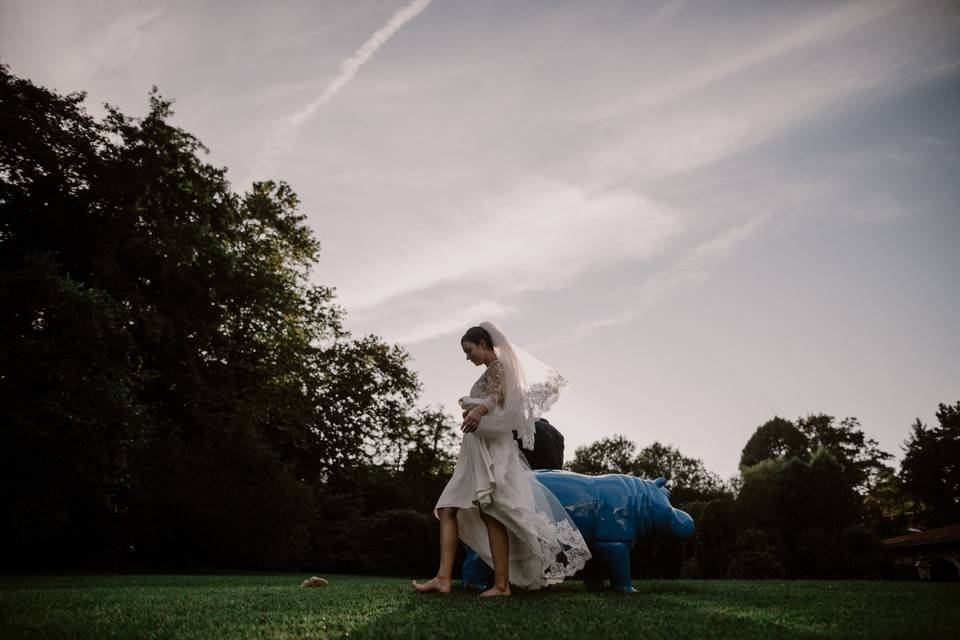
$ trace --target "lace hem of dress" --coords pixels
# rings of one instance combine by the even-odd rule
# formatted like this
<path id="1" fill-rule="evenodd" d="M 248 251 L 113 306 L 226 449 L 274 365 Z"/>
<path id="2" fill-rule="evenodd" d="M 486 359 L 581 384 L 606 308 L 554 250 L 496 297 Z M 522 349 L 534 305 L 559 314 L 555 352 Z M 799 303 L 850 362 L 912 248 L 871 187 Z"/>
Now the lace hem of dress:
<path id="1" fill-rule="evenodd" d="M 555 524 L 550 521 L 545 513 L 538 511 L 536 519 L 538 540 L 542 557 L 547 559 L 539 584 L 531 585 L 532 588 L 559 583 L 582 569 L 592 556 L 580 531 L 573 526 L 569 520 L 560 520 Z"/>

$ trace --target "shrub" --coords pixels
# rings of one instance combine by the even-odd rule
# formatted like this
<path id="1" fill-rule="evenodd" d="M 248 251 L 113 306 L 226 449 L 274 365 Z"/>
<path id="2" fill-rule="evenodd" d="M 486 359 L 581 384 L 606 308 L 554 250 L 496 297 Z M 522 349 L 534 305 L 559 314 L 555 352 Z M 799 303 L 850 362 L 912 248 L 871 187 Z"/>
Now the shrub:
<path id="1" fill-rule="evenodd" d="M 722 577 L 727 570 L 730 548 L 734 543 L 738 528 L 738 521 L 733 502 L 725 497 L 708 502 L 704 505 L 698 517 L 693 515 L 697 524 L 695 540 L 697 557 L 701 569 L 706 577 Z"/>
<path id="2" fill-rule="evenodd" d="M 439 542 L 439 530 L 438 521 L 435 516 L 408 509 L 395 509 L 372 515 L 357 525 L 360 530 L 355 532 L 361 541 L 362 554 L 359 559 L 359 568 L 364 572 L 398 575 L 428 575 L 436 570 Z"/>
<path id="3" fill-rule="evenodd" d="M 832 535 L 820 529 L 808 529 L 800 534 L 797 540 L 796 549 L 801 575 L 808 577 L 827 578 L 836 576 L 841 568 L 841 557 L 840 546 Z"/>
<path id="4" fill-rule="evenodd" d="M 880 539 L 872 532 L 858 526 L 852 526 L 840 533 L 840 543 L 842 558 L 842 571 L 844 577 L 853 578 L 871 578 L 876 579 L 891 575 L 893 571 L 892 563 L 885 555 Z"/>
<path id="5" fill-rule="evenodd" d="M 727 577 L 737 579 L 782 579 L 785 575 L 784 567 L 771 553 L 762 551 L 740 551 L 734 556 L 729 565 Z"/>
<path id="6" fill-rule="evenodd" d="M 704 575 L 700 568 L 699 564 L 695 558 L 689 558 L 682 563 L 680 575 L 682 579 L 703 579 Z"/>
<path id="7" fill-rule="evenodd" d="M 743 531 L 738 535 L 735 545 L 737 550 L 742 551 L 755 551 L 764 552 L 768 551 L 769 546 L 768 544 L 767 535 L 764 531 L 756 529 L 748 529 Z"/>

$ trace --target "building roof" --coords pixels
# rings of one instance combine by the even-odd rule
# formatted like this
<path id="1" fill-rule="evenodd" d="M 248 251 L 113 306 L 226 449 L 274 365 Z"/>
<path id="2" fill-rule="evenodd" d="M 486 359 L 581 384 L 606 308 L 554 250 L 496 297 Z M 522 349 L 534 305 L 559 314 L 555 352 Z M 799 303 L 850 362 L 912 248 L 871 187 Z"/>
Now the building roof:
<path id="1" fill-rule="evenodd" d="M 896 547 L 903 547 L 918 546 L 949 542 L 956 542 L 960 541 L 960 523 L 957 523 L 924 531 L 886 539 L 882 541 L 885 546 Z"/>

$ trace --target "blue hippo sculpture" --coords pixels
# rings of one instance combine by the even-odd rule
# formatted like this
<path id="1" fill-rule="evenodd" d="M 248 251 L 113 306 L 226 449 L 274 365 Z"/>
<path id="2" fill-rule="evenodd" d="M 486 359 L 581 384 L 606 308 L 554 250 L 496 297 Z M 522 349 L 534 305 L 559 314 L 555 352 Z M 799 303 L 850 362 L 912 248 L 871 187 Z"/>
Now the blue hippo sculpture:
<path id="1" fill-rule="evenodd" d="M 631 579 L 630 552 L 636 542 L 654 532 L 667 534 L 679 539 L 686 539 L 694 533 L 694 522 L 689 514 L 671 506 L 665 479 L 661 477 L 653 481 L 622 474 L 609 474 L 592 476 L 561 470 L 535 470 L 539 482 L 554 493 L 571 517 L 588 544 L 593 557 L 585 573 L 585 582 L 588 589 L 595 589 L 602 586 L 604 578 L 608 576 L 612 589 L 623 592 L 634 592 Z M 462 584 L 480 587 L 488 585 L 492 576 L 492 570 L 470 548 L 462 568 Z"/>

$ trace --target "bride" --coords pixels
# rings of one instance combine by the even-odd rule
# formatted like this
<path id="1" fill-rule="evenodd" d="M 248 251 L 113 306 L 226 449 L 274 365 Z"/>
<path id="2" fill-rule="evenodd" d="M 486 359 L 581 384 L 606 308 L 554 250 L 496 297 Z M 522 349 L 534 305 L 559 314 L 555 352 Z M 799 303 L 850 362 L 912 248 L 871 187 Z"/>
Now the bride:
<path id="1" fill-rule="evenodd" d="M 486 365 L 485 371 L 474 384 L 468 397 L 461 398 L 464 419 L 461 428 L 464 433 L 454 472 L 435 505 L 434 514 L 440 521 L 441 543 L 440 567 L 435 577 L 424 583 L 411 582 L 418 592 L 449 592 L 458 537 L 494 570 L 494 585 L 480 596 L 510 595 L 510 585 L 533 590 L 561 581 L 581 569 L 591 556 L 583 537 L 556 497 L 539 482 L 514 440 L 514 432 L 518 433 L 524 449 L 533 450 L 536 419 L 552 406 L 566 380 L 531 355 L 511 344 L 498 325 L 488 321 L 469 329 L 460 341 L 467 359 L 477 366 Z"/>

